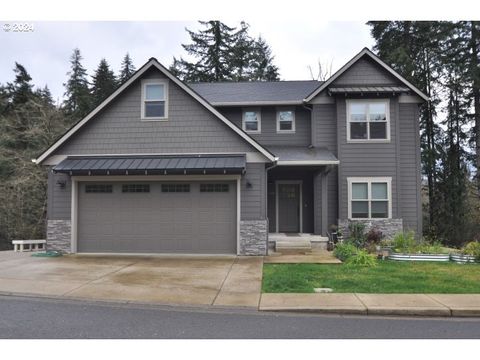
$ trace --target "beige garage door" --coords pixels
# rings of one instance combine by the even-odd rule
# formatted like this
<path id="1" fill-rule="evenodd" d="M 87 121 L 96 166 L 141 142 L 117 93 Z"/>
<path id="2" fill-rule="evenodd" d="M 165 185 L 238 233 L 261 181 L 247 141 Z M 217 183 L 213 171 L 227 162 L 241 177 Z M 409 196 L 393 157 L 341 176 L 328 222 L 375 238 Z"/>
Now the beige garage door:
<path id="1" fill-rule="evenodd" d="M 236 254 L 236 226 L 237 222 L 236 211 L 236 182 L 218 182 L 80 182 L 78 190 L 78 221 L 77 252 L 102 253 L 108 252 L 125 253 L 192 253 L 215 254 Z"/>

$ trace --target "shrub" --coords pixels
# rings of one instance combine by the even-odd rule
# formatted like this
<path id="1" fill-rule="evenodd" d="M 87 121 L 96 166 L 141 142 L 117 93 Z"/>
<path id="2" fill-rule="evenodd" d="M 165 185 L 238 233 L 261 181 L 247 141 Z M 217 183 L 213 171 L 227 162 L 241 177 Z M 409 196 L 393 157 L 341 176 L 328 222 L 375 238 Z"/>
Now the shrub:
<path id="1" fill-rule="evenodd" d="M 352 244 L 348 243 L 344 243 L 342 244 L 337 244 L 334 250 L 334 256 L 336 257 L 343 262 L 355 255 L 358 251 L 358 249 Z"/>
<path id="2" fill-rule="evenodd" d="M 369 267 L 373 267 L 377 265 L 377 261 L 375 256 L 371 254 L 370 254 L 366 251 L 367 250 L 359 249 L 355 255 L 350 257 L 346 260 L 346 264 L 349 265 L 362 266 Z"/>
<path id="3" fill-rule="evenodd" d="M 354 245 L 358 248 L 363 248 L 365 244 L 366 240 L 365 231 L 365 224 L 358 222 L 353 222 L 349 224 L 349 235 L 348 242 L 352 243 Z"/>
<path id="4" fill-rule="evenodd" d="M 416 244 L 413 231 L 409 231 L 411 232 L 400 232 L 395 235 L 392 244 L 395 252 L 399 252 L 404 253 L 412 252 L 414 249 Z"/>
<path id="5" fill-rule="evenodd" d="M 366 239 L 369 244 L 373 244 L 376 245 L 380 243 L 383 237 L 383 233 L 377 228 L 371 228 L 367 234 L 366 237 Z"/>
<path id="6" fill-rule="evenodd" d="M 462 248 L 461 253 L 464 255 L 469 255 L 474 256 L 477 261 L 480 261 L 480 242 L 473 241 L 468 243 Z"/>
<path id="7" fill-rule="evenodd" d="M 419 244 L 412 249 L 413 251 L 414 252 L 422 254 L 438 254 L 445 253 L 445 251 L 441 243 L 437 241 L 436 241 L 432 243 L 424 242 L 420 244 Z"/>

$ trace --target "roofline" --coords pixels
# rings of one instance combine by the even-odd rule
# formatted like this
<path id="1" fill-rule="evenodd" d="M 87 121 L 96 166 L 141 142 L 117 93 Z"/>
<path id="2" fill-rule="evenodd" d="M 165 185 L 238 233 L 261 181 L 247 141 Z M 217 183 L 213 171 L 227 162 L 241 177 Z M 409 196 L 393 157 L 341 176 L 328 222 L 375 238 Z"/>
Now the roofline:
<path id="1" fill-rule="evenodd" d="M 341 162 L 338 160 L 280 160 L 276 162 L 278 166 L 293 166 L 312 165 L 337 165 Z"/>
<path id="2" fill-rule="evenodd" d="M 276 105 L 280 106 L 283 105 L 287 106 L 292 105 L 301 105 L 303 104 L 303 100 L 295 100 L 293 101 L 257 101 L 235 102 L 211 102 L 209 103 L 213 106 L 259 106 L 264 105 L 262 106 Z"/>
<path id="3" fill-rule="evenodd" d="M 327 80 L 322 84 L 315 90 L 304 99 L 304 102 L 309 102 L 316 96 L 326 88 L 348 69 L 362 57 L 362 56 L 367 55 L 375 61 L 395 77 L 406 85 L 424 100 L 429 102 L 429 97 L 408 81 L 394 70 L 376 55 L 371 51 L 365 47 L 356 55 Z"/>
<path id="4" fill-rule="evenodd" d="M 129 79 L 124 83 L 85 117 L 69 129 L 65 134 L 46 150 L 37 158 L 33 160 L 36 164 L 40 164 L 59 147 L 92 118 L 104 108 L 128 87 L 149 69 L 154 66 L 201 104 L 208 110 L 221 120 L 234 131 L 268 159 L 274 163 L 276 157 L 247 134 L 231 122 L 219 112 L 206 100 L 196 92 L 180 80 L 174 76 L 161 64 L 154 58 L 150 58 L 150 60 L 146 63 Z"/>

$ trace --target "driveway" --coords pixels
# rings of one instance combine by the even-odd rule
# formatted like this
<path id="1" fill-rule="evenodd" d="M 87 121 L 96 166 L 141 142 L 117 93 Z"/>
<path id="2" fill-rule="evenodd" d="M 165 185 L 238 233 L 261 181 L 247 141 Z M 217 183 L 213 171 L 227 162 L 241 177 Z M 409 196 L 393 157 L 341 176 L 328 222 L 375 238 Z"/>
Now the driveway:
<path id="1" fill-rule="evenodd" d="M 156 303 L 178 305 L 199 305 L 257 307 L 260 298 L 263 258 L 259 257 L 211 256 L 117 256 L 71 255 L 55 258 L 46 258 L 32 257 L 30 253 L 16 253 L 8 251 L 0 253 L 0 292 L 10 294 L 26 294 L 83 299 L 129 302 Z"/>

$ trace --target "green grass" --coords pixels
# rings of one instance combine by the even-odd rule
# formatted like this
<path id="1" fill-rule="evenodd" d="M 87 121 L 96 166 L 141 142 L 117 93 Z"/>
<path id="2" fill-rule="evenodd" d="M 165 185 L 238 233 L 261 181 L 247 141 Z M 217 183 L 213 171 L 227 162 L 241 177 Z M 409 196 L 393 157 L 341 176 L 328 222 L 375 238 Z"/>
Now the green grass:
<path id="1" fill-rule="evenodd" d="M 429 262 L 408 262 L 378 261 L 378 266 L 369 268 L 365 267 L 330 264 L 264 264 L 262 291 L 266 293 L 312 293 L 314 288 L 324 287 L 333 289 L 333 292 L 344 293 L 348 292 L 369 293 L 480 293 L 480 265 L 474 264 L 439 263 Z"/>

